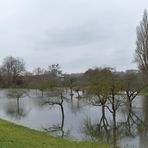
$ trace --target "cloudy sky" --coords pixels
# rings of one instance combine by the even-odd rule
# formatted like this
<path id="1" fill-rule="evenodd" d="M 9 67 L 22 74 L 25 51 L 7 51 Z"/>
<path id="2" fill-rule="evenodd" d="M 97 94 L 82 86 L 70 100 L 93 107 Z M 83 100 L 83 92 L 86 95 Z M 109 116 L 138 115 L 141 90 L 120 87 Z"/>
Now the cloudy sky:
<path id="1" fill-rule="evenodd" d="M 148 0 L 75 0 L 5 0 L 0 0 L 0 64 L 6 56 L 22 57 L 25 60 L 27 70 L 32 70 L 36 67 L 48 68 L 46 67 L 54 63 L 59 63 L 63 71 L 68 73 L 75 72 L 83 72 L 89 68 L 109 66 L 115 68 L 119 71 L 138 67 L 133 61 L 136 37 L 136 27 L 142 18 L 144 9 L 148 6 Z"/>

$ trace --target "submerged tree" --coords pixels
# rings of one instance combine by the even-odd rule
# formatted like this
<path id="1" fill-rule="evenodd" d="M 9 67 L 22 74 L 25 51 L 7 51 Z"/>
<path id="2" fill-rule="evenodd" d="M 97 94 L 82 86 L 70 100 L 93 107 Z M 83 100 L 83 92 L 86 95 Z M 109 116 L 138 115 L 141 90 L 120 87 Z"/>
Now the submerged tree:
<path id="1" fill-rule="evenodd" d="M 71 99 L 73 98 L 74 92 L 73 94 L 75 80 L 72 76 L 69 75 L 65 75 L 65 76 L 63 84 L 66 90 L 67 93 L 67 89 L 70 89 L 70 93 Z"/>
<path id="2" fill-rule="evenodd" d="M 12 89 L 8 90 L 7 96 L 10 98 L 12 98 L 16 99 L 16 109 L 13 105 L 9 105 L 6 109 L 7 109 L 7 113 L 8 113 L 13 116 L 14 116 L 18 119 L 20 119 L 20 117 L 22 117 L 26 116 L 26 114 L 23 109 L 24 108 L 20 107 L 20 98 L 22 98 L 26 96 L 27 95 L 27 91 L 23 89 L 15 88 L 16 89 Z"/>
<path id="3" fill-rule="evenodd" d="M 110 97 L 110 88 L 109 81 L 110 83 L 110 78 L 112 75 L 112 71 L 111 73 L 110 69 L 106 68 L 104 69 L 95 69 L 88 74 L 87 72 L 88 77 L 89 75 L 89 80 L 88 78 L 90 85 L 89 83 L 88 89 L 87 91 L 90 97 L 90 101 L 93 105 L 97 106 L 101 106 L 102 112 L 102 116 L 100 120 L 99 126 L 98 127 L 102 128 L 102 127 L 104 128 L 105 127 L 107 131 L 108 122 L 105 115 L 105 111 L 106 105 Z M 107 126 L 104 126 L 105 125 Z"/>
<path id="4" fill-rule="evenodd" d="M 145 88 L 146 88 L 147 85 L 144 81 L 143 83 L 142 77 L 138 74 L 128 74 L 130 75 L 125 75 L 122 80 L 123 80 L 122 85 L 122 91 L 126 92 L 122 94 L 122 96 L 126 101 L 127 105 L 130 107 L 128 108 L 132 108 L 132 105 L 133 101 L 140 92 Z"/>
<path id="5" fill-rule="evenodd" d="M 53 133 L 61 132 L 61 137 L 64 137 L 67 133 L 64 132 L 64 121 L 65 117 L 64 112 L 64 108 L 63 104 L 65 99 L 68 99 L 64 97 L 63 94 L 63 90 L 61 89 L 56 89 L 55 91 L 49 92 L 48 93 L 48 99 L 44 101 L 43 100 L 43 105 L 49 104 L 48 105 L 52 106 L 56 105 L 60 107 L 61 113 L 61 123 L 56 125 L 52 125 L 54 126 L 48 128 L 44 128 L 45 131 Z"/>

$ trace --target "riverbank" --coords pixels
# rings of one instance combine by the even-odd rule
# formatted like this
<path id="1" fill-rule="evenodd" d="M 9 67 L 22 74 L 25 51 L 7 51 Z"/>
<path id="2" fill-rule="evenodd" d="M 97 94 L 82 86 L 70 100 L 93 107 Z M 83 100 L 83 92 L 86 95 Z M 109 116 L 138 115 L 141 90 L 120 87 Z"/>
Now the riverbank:
<path id="1" fill-rule="evenodd" d="M 101 144 L 88 142 L 78 142 L 66 140 L 59 138 L 54 137 L 47 134 L 43 132 L 36 131 L 22 126 L 16 125 L 7 121 L 4 120 L 0 120 L 0 148 L 108 148 L 109 146 L 105 144 Z"/>

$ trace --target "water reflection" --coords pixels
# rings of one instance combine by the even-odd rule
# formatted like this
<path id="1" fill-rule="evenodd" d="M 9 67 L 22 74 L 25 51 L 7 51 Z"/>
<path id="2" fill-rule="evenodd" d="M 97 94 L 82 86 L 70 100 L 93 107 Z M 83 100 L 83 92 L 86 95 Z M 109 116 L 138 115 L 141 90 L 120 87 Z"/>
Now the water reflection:
<path id="1" fill-rule="evenodd" d="M 90 119 L 88 119 L 84 120 L 83 125 L 83 129 L 82 131 L 87 135 L 89 139 L 97 141 L 103 141 L 109 143 L 111 143 L 113 148 L 124 147 L 138 147 L 134 143 L 130 144 L 128 142 L 131 138 L 135 140 L 138 135 L 140 137 L 139 148 L 147 148 L 148 146 L 148 107 L 147 109 L 148 103 L 148 98 L 145 98 L 144 101 L 144 106 L 143 110 L 144 116 L 140 114 L 142 113 L 137 109 L 137 111 L 134 107 L 128 106 L 124 107 L 124 110 L 122 110 L 122 114 L 123 112 L 125 118 L 120 121 L 119 119 L 117 120 L 112 120 L 112 122 L 108 122 L 108 124 L 107 126 L 105 122 L 102 122 L 102 118 L 105 118 L 106 121 L 108 119 L 102 111 L 102 117 L 101 117 L 99 122 L 97 123 L 92 123 Z M 112 111 L 112 118 L 114 118 L 114 115 Z M 124 143 L 124 144 L 121 142 L 123 139 Z M 124 138 L 125 139 L 127 140 L 125 142 Z"/>
<path id="2" fill-rule="evenodd" d="M 145 97 L 144 101 L 143 102 L 143 112 L 144 122 L 147 126 L 143 126 L 142 128 L 142 132 L 138 135 L 140 135 L 140 138 L 139 147 L 143 148 L 147 148 L 148 147 L 148 97 Z"/>
<path id="3" fill-rule="evenodd" d="M 13 99 L 13 102 L 10 102 L 6 104 L 4 109 L 5 109 L 6 114 L 12 118 L 14 118 L 18 120 L 20 120 L 22 118 L 26 117 L 28 113 L 26 111 L 24 106 L 20 105 L 20 99 L 24 97 L 27 93 L 27 91 L 23 89 L 11 89 L 7 90 L 7 95 L 9 99 Z"/>
<path id="4" fill-rule="evenodd" d="M 29 95 L 24 95 L 17 98 L 16 95 L 7 95 L 8 91 L 0 90 L 0 117 L 38 130 L 45 130 L 54 135 L 57 135 L 63 137 L 69 137 L 78 140 L 84 140 L 103 141 L 112 144 L 113 148 L 121 147 L 135 147 L 146 148 L 148 144 L 148 107 L 148 98 L 138 97 L 135 100 L 132 107 L 126 106 L 121 106 L 117 111 L 116 108 L 117 102 L 113 102 L 109 104 L 110 111 L 106 109 L 102 110 L 101 106 L 95 106 L 89 105 L 87 101 L 84 97 L 77 98 L 77 94 L 74 94 L 72 101 L 70 94 L 65 94 L 67 93 L 61 91 L 57 92 L 45 92 L 42 98 L 40 94 L 36 94 L 36 90 L 29 91 Z M 114 113 L 113 107 L 116 111 Z"/>
<path id="5" fill-rule="evenodd" d="M 15 102 L 7 103 L 5 106 L 5 111 L 7 115 L 14 119 L 20 120 L 21 118 L 25 118 L 26 117 L 28 113 L 23 106 L 20 106 L 20 100 L 16 99 L 18 100 Z"/>

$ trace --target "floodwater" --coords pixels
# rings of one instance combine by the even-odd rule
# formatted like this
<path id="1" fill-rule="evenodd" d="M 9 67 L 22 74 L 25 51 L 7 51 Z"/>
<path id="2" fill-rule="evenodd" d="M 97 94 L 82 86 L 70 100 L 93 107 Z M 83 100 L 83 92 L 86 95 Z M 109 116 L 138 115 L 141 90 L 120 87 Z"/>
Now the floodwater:
<path id="1" fill-rule="evenodd" d="M 138 96 L 133 102 L 133 106 L 131 110 L 128 110 L 124 104 L 118 109 L 116 119 L 116 128 L 114 129 L 112 128 L 113 122 L 112 118 L 112 114 L 106 107 L 105 115 L 108 125 L 99 124 L 102 116 L 102 111 L 100 106 L 93 106 L 88 103 L 85 98 L 78 99 L 75 94 L 72 98 L 67 94 L 62 105 L 56 102 L 60 100 L 60 97 L 51 96 L 45 94 L 43 98 L 40 91 L 32 90 L 29 91 L 18 100 L 15 98 L 7 95 L 10 90 L 0 90 L 0 118 L 34 129 L 41 131 L 45 131 L 52 135 L 58 136 L 75 140 L 79 140 L 102 141 L 110 143 L 114 145 L 114 147 L 129 148 L 148 148 L 148 98 L 146 97 Z"/>

